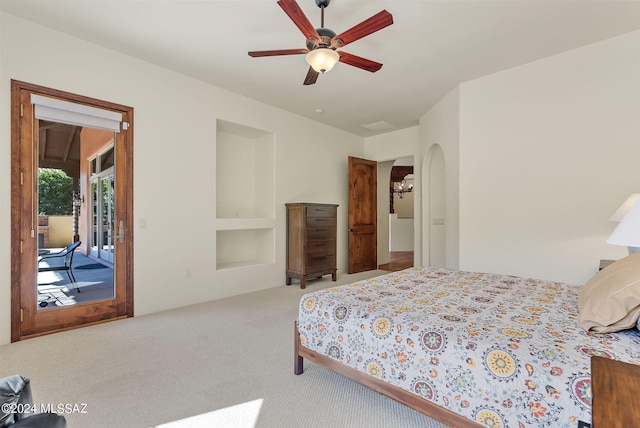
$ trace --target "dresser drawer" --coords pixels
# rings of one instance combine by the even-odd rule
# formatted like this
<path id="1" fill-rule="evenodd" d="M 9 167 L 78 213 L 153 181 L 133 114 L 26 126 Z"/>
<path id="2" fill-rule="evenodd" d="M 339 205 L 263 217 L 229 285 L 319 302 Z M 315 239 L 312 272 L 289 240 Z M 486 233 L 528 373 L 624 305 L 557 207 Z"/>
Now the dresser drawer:
<path id="1" fill-rule="evenodd" d="M 313 228 L 307 228 L 307 238 L 309 242 L 314 241 L 326 241 L 331 240 L 336 241 L 336 227 L 315 227 Z"/>
<path id="2" fill-rule="evenodd" d="M 336 240 L 327 240 L 325 241 L 321 241 L 309 242 L 307 246 L 307 253 L 309 257 L 328 256 L 334 256 L 336 252 Z"/>
<path id="3" fill-rule="evenodd" d="M 309 272 L 320 271 L 330 269 L 334 269 L 336 265 L 336 255 L 317 256 L 313 256 L 309 255 L 308 257 L 306 269 L 308 273 Z"/>
<path id="4" fill-rule="evenodd" d="M 307 217 L 327 217 L 336 218 L 337 212 L 337 206 L 306 206 L 306 213 Z"/>
<path id="5" fill-rule="evenodd" d="M 336 219 L 334 216 L 333 218 L 327 217 L 307 217 L 306 222 L 307 227 L 310 228 L 318 227 L 331 226 L 335 227 L 336 225 Z"/>

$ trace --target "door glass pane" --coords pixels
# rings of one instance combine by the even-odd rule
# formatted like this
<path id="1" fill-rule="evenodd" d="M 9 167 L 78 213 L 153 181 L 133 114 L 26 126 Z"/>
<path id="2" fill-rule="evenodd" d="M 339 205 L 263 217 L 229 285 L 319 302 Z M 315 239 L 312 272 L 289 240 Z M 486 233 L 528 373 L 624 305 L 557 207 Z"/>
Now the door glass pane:
<path id="1" fill-rule="evenodd" d="M 100 230 L 99 226 L 99 221 L 100 217 L 98 214 L 98 206 L 99 208 L 98 199 L 98 183 L 96 179 L 92 179 L 91 184 L 91 216 L 92 220 L 91 222 L 92 226 L 91 235 L 91 245 L 90 254 L 94 257 L 98 257 L 99 255 L 98 251 L 99 239 L 98 235 Z"/>
<path id="2" fill-rule="evenodd" d="M 114 164 L 114 148 L 115 134 L 112 132 L 40 120 L 38 124 L 38 189 L 37 232 L 38 244 L 36 293 L 39 311 L 55 307 L 70 307 L 88 302 L 114 298 L 114 256 L 115 248 L 112 239 L 115 221 Z"/>
<path id="3" fill-rule="evenodd" d="M 114 247 L 114 237 L 117 235 L 115 227 L 115 203 L 114 174 L 108 174 L 105 178 L 101 179 L 102 199 L 102 217 L 103 229 L 104 231 L 100 257 L 112 263 L 113 263 Z"/>
<path id="4" fill-rule="evenodd" d="M 114 147 L 112 147 L 104 153 L 100 155 L 100 167 L 101 171 L 105 171 L 109 169 L 114 166 Z"/>

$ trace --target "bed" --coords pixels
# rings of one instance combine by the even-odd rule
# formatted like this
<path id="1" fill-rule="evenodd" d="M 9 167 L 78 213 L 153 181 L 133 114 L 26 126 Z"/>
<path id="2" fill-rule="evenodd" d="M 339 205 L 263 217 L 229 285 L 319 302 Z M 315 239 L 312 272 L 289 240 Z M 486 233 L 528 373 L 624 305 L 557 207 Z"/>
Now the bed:
<path id="1" fill-rule="evenodd" d="M 294 327 L 294 372 L 301 375 L 305 359 L 344 375 L 448 425 L 458 427 L 558 427 L 577 428 L 591 422 L 591 397 L 590 357 L 597 356 L 640 364 L 640 334 L 634 322 L 617 332 L 605 332 L 617 329 L 605 326 L 603 334 L 587 330 L 577 308 L 586 299 L 581 293 L 583 286 L 504 275 L 416 267 L 362 281 L 305 294 L 301 299 L 297 321 Z M 603 303 L 594 302 L 595 308 L 601 307 Z"/>

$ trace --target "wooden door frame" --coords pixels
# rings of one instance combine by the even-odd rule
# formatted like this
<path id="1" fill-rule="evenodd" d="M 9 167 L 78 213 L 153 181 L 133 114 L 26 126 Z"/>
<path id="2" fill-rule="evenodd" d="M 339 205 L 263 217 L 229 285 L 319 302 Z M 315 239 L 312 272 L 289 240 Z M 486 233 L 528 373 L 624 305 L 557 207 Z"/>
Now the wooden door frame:
<path id="1" fill-rule="evenodd" d="M 133 316 L 133 108 L 117 104 L 11 79 L 11 264 L 11 343 L 26 338 L 101 322 Z M 20 95 L 24 90 L 41 95 L 122 113 L 123 119 L 129 126 L 124 135 L 124 153 L 119 153 L 118 162 L 123 163 L 122 170 L 125 176 L 123 181 L 125 185 L 120 194 L 122 201 L 118 204 L 117 217 L 123 221 L 126 238 L 117 251 L 124 251 L 123 262 L 114 271 L 115 284 L 123 283 L 125 297 L 114 305 L 112 313 L 107 315 L 101 314 L 83 317 L 78 323 L 34 334 L 24 334 L 21 327 L 23 312 L 21 286 L 27 276 L 33 277 L 33 267 L 26 264 L 26 257 L 35 256 L 34 244 L 23 245 L 27 240 L 22 236 L 23 230 L 21 209 L 25 192 L 22 185 L 25 181 L 23 165 L 23 154 L 21 148 L 21 118 L 27 108 L 31 112 L 31 107 L 21 108 Z M 27 248 L 26 253 L 22 248 Z"/>

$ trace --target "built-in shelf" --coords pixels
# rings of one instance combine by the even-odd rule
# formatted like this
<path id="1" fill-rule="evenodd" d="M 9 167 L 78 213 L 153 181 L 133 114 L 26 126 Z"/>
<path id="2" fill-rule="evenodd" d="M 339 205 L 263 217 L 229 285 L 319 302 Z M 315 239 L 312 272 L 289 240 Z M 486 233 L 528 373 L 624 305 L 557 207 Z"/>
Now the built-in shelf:
<path id="1" fill-rule="evenodd" d="M 252 267 L 269 264 L 271 264 L 274 262 L 267 262 L 259 260 L 244 260 L 240 261 L 236 261 L 227 263 L 217 262 L 217 270 L 228 270 L 232 269 Z"/>
<path id="2" fill-rule="evenodd" d="M 274 263 L 275 231 L 275 145 L 273 133 L 222 120 L 216 120 L 216 231 L 216 265 L 218 270 L 260 265 Z"/>
<path id="3" fill-rule="evenodd" d="M 216 230 L 233 230 L 256 229 L 271 229 L 275 227 L 275 219 L 269 218 L 216 218 Z"/>
<path id="4" fill-rule="evenodd" d="M 274 228 L 268 229 L 221 230 L 216 232 L 217 246 L 217 256 L 216 265 L 218 270 L 251 266 L 274 263 Z"/>

